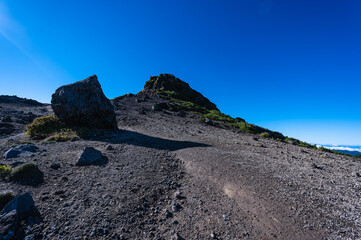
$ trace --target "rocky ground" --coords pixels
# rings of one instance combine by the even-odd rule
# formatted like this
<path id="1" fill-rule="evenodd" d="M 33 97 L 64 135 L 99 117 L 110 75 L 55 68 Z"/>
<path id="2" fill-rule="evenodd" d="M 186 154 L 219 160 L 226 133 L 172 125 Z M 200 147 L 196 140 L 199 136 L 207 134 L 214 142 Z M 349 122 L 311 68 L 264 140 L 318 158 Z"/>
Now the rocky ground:
<path id="1" fill-rule="evenodd" d="M 136 96 L 130 96 L 114 102 L 119 130 L 103 136 L 95 136 L 91 139 L 63 143 L 32 141 L 40 150 L 28 156 L 2 161 L 0 163 L 35 162 L 44 174 L 44 183 L 32 186 L 11 182 L 0 182 L 0 191 L 12 191 L 17 195 L 28 191 L 32 195 L 41 218 L 23 221 L 23 226 L 28 239 L 361 239 L 361 163 L 359 159 L 331 154 L 259 137 L 238 131 L 222 124 L 217 127 L 199 122 L 197 114 L 182 112 L 156 111 L 151 108 L 154 104 L 163 100 L 153 96 L 140 99 Z M 16 126 L 16 131 L 2 135 L 0 139 L 0 153 L 4 154 L 10 147 L 30 140 L 24 133 L 25 122 Z M 104 163 L 93 166 L 75 166 L 77 155 L 84 147 L 92 147 L 101 151 L 104 157 Z M 14 103 L 0 103 L 2 113 L 14 111 L 32 112 L 37 115 L 47 115 L 51 113 L 49 106 L 21 106 Z M 56 162 L 61 166 L 56 170 L 50 166 Z"/>

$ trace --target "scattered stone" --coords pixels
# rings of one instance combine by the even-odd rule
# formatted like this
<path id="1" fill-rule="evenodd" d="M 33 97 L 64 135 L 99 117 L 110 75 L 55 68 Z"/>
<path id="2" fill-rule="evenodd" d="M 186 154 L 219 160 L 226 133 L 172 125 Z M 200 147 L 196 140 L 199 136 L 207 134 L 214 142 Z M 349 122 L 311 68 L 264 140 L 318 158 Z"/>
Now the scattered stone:
<path id="1" fill-rule="evenodd" d="M 17 213 L 21 215 L 25 214 L 32 210 L 32 209 L 34 206 L 34 201 L 30 193 L 27 192 L 17 197 L 11 201 L 5 206 L 0 214 L 3 215 L 8 213 L 14 210 L 16 210 Z"/>
<path id="2" fill-rule="evenodd" d="M 204 122 L 207 124 L 212 125 L 213 123 L 213 121 L 208 118 L 205 118 Z"/>
<path id="3" fill-rule="evenodd" d="M 171 107 L 170 106 L 169 104 L 165 102 L 160 102 L 162 103 L 156 103 L 156 104 L 152 106 L 152 110 L 156 111 L 167 110 Z"/>
<path id="4" fill-rule="evenodd" d="M 34 145 L 30 144 L 23 144 L 25 145 L 20 145 L 16 147 L 9 149 L 6 153 L 5 151 L 4 158 L 6 159 L 13 158 L 30 156 L 32 154 L 38 151 L 40 149 Z"/>
<path id="5" fill-rule="evenodd" d="M 165 212 L 165 216 L 168 218 L 174 217 L 173 216 L 173 214 L 167 209 L 163 212 Z"/>
<path id="6" fill-rule="evenodd" d="M 78 159 L 76 165 L 77 166 L 86 166 L 95 164 L 101 161 L 102 159 L 102 153 L 92 147 L 85 147 L 78 155 Z"/>
<path id="7" fill-rule="evenodd" d="M 98 81 L 97 76 L 94 75 L 84 80 L 60 87 L 56 91 L 52 96 L 51 105 L 55 115 L 59 117 L 59 119 L 69 124 L 79 126 L 85 126 L 93 128 L 108 129 L 117 129 L 116 117 L 113 105 L 111 103 L 105 96 Z"/>
<path id="8" fill-rule="evenodd" d="M 113 146 L 111 145 L 107 145 L 106 148 L 106 150 L 114 150 Z"/>
<path id="9" fill-rule="evenodd" d="M 182 192 L 178 191 L 174 193 L 174 197 L 177 199 L 182 200 L 180 199 L 185 199 L 185 198 L 182 194 Z"/>
<path id="10" fill-rule="evenodd" d="M 315 164 L 314 162 L 312 165 L 313 168 L 321 170 L 324 170 L 324 168 Z"/>
<path id="11" fill-rule="evenodd" d="M 212 231 L 210 235 L 210 236 L 212 239 L 216 239 L 217 238 L 213 231 Z"/>
<path id="12" fill-rule="evenodd" d="M 181 209 L 182 208 L 180 204 L 178 203 L 176 202 L 178 201 L 173 200 L 172 203 L 172 211 L 175 212 Z"/>
<path id="13" fill-rule="evenodd" d="M 263 144 L 259 143 L 253 143 L 253 146 L 258 147 L 263 147 L 261 148 L 265 147 Z"/>
<path id="14" fill-rule="evenodd" d="M 50 168 L 57 170 L 58 169 L 61 167 L 60 164 L 56 163 L 52 163 L 50 166 Z"/>
<path id="15" fill-rule="evenodd" d="M 19 238 L 19 218 L 18 214 L 16 210 L 13 210 L 0 217 L 0 233 L 1 239 L 17 239 L 18 236 Z"/>

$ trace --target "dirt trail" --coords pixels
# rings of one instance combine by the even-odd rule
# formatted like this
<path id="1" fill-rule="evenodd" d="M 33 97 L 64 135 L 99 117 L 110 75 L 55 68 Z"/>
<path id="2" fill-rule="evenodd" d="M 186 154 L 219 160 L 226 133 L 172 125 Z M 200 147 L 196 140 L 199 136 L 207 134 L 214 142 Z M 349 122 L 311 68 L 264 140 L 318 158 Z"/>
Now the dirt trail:
<path id="1" fill-rule="evenodd" d="M 321 234 L 305 232 L 300 226 L 295 225 L 290 219 L 287 206 L 282 206 L 275 202 L 261 196 L 261 192 L 256 192 L 253 185 L 258 183 L 248 178 L 243 173 L 244 169 L 235 165 L 239 161 L 248 161 L 241 156 L 237 157 L 228 153 L 228 154 L 217 148 L 210 147 L 205 149 L 194 148 L 190 149 L 185 149 L 177 151 L 178 157 L 185 162 L 186 168 L 189 173 L 197 177 L 206 179 L 221 189 L 226 196 L 235 200 L 244 213 L 247 213 L 252 223 L 266 239 L 322 239 Z M 265 189 L 269 183 L 266 178 L 262 181 L 265 185 Z"/>
<path id="2" fill-rule="evenodd" d="M 222 237 L 218 239 L 360 239 L 361 202 L 359 200 L 360 179 L 356 173 L 361 170 L 361 162 L 355 159 L 303 148 L 289 144 L 262 138 L 228 129 L 215 127 L 199 123 L 196 117 L 189 116 L 181 118 L 168 113 L 156 112 L 150 112 L 145 115 L 137 115 L 133 113 L 123 117 L 121 128 L 127 128 L 137 132 L 166 139 L 181 141 L 190 141 L 209 146 L 186 148 L 174 151 L 177 157 L 183 161 L 187 172 L 190 176 L 183 185 L 188 185 L 190 195 L 197 191 L 203 193 L 198 196 L 204 200 L 208 198 L 221 204 L 230 201 L 234 201 L 236 205 L 228 204 L 223 204 L 223 211 L 232 213 L 234 225 L 226 225 Z M 217 211 L 216 207 L 208 206 L 209 211 Z M 237 232 L 237 228 L 243 230 L 238 230 L 238 234 L 225 234 Z M 189 204 L 189 208 L 198 208 Z M 187 227 L 193 227 L 190 221 Z"/>

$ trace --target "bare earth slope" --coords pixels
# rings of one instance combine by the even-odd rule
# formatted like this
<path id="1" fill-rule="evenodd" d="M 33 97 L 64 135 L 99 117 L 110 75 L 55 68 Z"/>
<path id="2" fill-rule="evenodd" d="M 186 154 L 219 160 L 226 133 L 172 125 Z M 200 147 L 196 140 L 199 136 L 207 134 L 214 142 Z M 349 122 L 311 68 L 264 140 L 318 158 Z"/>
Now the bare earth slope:
<path id="1" fill-rule="evenodd" d="M 138 100 L 136 96 L 131 96 L 115 102 L 119 131 L 104 137 L 95 137 L 90 141 L 81 141 L 61 143 L 35 143 L 41 151 L 26 158 L 19 158 L 6 163 L 35 161 L 44 173 L 44 183 L 35 187 L 0 181 L 0 190 L 11 190 L 18 194 L 27 191 L 31 192 L 43 220 L 34 224 L 23 223 L 27 235 L 32 236 L 36 239 L 361 239 L 361 218 L 360 183 L 361 162 L 357 159 L 311 150 L 237 131 L 225 125 L 221 128 L 199 123 L 197 115 L 152 110 L 153 103 L 161 101 L 157 97 Z M 107 162 L 99 166 L 75 167 L 76 155 L 84 146 L 91 146 L 103 152 Z M 0 152 L 4 153 L 9 147 L 26 138 L 23 134 L 17 135 L 0 138 Z M 62 166 L 59 170 L 50 169 L 50 164 L 56 162 Z M 110 143 L 114 150 L 105 150 Z"/>

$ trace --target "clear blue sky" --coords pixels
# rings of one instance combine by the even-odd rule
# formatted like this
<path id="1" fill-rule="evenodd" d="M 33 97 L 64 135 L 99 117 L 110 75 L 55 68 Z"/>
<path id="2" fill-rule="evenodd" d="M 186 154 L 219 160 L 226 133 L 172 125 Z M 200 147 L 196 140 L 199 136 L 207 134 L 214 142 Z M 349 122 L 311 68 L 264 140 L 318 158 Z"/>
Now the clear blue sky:
<path id="1" fill-rule="evenodd" d="M 112 98 L 129 92 L 136 93 L 143 88 L 144 82 L 152 75 L 171 73 L 185 81 L 212 101 L 225 113 L 244 118 L 248 121 L 312 143 L 329 144 L 361 145 L 361 0 L 329 0 L 325 1 L 303 0 L 253 0 L 219 1 L 208 0 L 120 1 L 64 0 L 60 1 L 32 0 L 0 0 L 0 94 L 7 94 L 36 99 L 43 102 L 50 102 L 51 95 L 57 87 L 97 74 L 107 97 Z"/>

